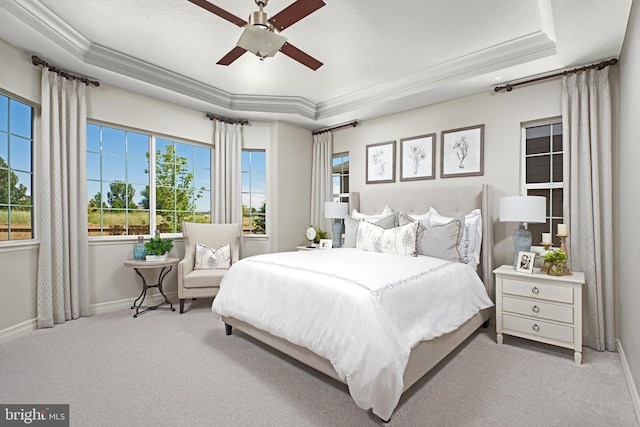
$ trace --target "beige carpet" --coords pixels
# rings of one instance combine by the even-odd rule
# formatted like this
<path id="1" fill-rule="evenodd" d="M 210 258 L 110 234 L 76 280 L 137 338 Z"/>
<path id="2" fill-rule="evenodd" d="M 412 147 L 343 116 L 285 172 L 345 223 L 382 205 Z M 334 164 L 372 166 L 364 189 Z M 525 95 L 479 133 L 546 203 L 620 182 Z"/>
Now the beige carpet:
<path id="1" fill-rule="evenodd" d="M 199 300 L 183 315 L 165 311 L 149 312 L 134 320 L 130 310 L 120 310 L 74 321 L 46 330 L 39 330 L 0 345 L 0 403 L 69 403 L 72 426 L 360 426 L 383 424 L 372 412 L 359 409 L 352 401 L 345 386 L 312 371 L 239 333 L 226 337 L 223 325 L 210 311 L 210 300 Z M 494 331 L 482 329 L 405 394 L 388 425 L 395 426 L 638 426 L 618 355 L 585 349 L 582 367 L 574 364 L 572 351 L 507 337 L 503 346 L 496 345 Z"/>

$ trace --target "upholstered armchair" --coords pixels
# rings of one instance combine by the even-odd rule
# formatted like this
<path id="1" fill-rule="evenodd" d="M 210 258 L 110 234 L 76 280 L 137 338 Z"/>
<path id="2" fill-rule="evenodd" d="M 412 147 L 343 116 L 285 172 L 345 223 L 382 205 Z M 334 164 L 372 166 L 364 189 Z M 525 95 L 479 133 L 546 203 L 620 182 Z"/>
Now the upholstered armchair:
<path id="1" fill-rule="evenodd" d="M 215 249 L 230 243 L 231 264 L 239 260 L 239 249 L 242 230 L 240 223 L 230 224 L 217 224 L 184 222 L 182 228 L 184 242 L 185 256 L 178 264 L 178 295 L 180 303 L 180 313 L 184 313 L 184 303 L 186 298 L 196 298 L 215 297 L 219 289 L 221 280 L 228 269 L 194 269 L 196 242 Z"/>

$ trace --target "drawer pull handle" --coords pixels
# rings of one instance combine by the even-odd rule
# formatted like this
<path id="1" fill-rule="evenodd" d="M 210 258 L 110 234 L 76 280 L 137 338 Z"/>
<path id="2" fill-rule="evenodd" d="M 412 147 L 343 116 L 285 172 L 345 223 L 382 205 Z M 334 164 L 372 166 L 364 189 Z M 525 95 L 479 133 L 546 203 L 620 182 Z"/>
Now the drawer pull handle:
<path id="1" fill-rule="evenodd" d="M 539 289 L 537 287 L 533 287 L 531 291 L 533 294 L 537 295 L 539 293 Z"/>
<path id="2" fill-rule="evenodd" d="M 532 311 L 535 313 L 539 313 L 540 310 L 539 307 L 534 305 L 532 308 Z"/>
<path id="3" fill-rule="evenodd" d="M 532 327 L 532 329 L 536 332 L 538 332 L 540 329 L 538 325 L 536 324 L 535 323 Z"/>

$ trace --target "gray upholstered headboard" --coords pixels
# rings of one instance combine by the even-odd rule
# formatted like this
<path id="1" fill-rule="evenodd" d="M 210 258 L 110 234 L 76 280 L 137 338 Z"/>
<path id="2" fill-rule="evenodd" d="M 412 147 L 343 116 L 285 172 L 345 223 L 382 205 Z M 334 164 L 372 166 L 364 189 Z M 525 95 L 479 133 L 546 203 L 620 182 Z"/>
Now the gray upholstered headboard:
<path id="1" fill-rule="evenodd" d="M 478 267 L 478 273 L 482 279 L 489 294 L 493 296 L 492 250 L 493 246 L 493 232 L 492 228 L 493 218 L 490 211 L 490 187 L 486 184 L 470 187 L 461 187 L 422 189 L 411 189 L 399 191 L 395 189 L 367 189 L 361 192 L 350 192 L 350 211 L 354 209 L 367 214 L 378 213 L 387 205 L 394 211 L 401 211 L 409 213 L 423 214 L 433 207 L 441 214 L 447 216 L 454 216 L 468 213 L 474 209 L 480 208 L 482 213 L 482 232 L 481 261 Z"/>

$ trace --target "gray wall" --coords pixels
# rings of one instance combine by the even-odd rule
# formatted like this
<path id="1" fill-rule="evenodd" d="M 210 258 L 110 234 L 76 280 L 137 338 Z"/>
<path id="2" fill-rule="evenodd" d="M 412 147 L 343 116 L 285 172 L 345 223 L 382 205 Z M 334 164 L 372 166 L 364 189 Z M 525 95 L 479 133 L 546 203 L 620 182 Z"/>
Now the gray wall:
<path id="1" fill-rule="evenodd" d="M 616 270 L 619 289 L 619 339 L 636 386 L 640 381 L 640 336 L 637 329 L 640 324 L 640 281 L 636 263 L 638 247 L 636 243 L 640 235 L 640 222 L 637 218 L 640 214 L 640 192 L 638 188 L 638 162 L 640 154 L 640 54 L 640 5 L 637 1 L 633 3 L 619 67 L 620 77 L 619 136 L 618 169 L 617 173 L 619 202 L 617 224 Z"/>

